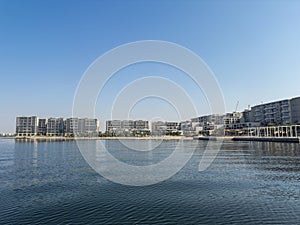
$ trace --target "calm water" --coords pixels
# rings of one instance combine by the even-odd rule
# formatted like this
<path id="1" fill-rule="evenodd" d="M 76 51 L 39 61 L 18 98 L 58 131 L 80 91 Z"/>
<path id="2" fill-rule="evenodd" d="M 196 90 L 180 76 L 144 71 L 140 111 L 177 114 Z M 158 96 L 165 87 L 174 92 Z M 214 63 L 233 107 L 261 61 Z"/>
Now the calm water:
<path id="1" fill-rule="evenodd" d="M 75 142 L 18 142 L 8 139 L 0 139 L 0 224 L 141 224 L 300 224 L 300 145 L 293 143 L 276 143 L 230 142 L 223 143 L 222 148 L 213 164 L 204 173 L 197 170 L 206 142 L 185 141 L 186 147 L 198 147 L 191 159 L 181 171 L 171 178 L 155 185 L 140 187 L 131 187 L 113 183 L 105 179 L 92 170 L 82 157 Z M 113 141 L 102 141 L 115 157 L 128 163 L 140 165 L 155 163 L 167 157 L 177 141 L 165 141 L 152 153 L 146 152 L 133 154 L 119 142 Z M 86 141 L 88 146 L 94 146 L 98 141 Z"/>

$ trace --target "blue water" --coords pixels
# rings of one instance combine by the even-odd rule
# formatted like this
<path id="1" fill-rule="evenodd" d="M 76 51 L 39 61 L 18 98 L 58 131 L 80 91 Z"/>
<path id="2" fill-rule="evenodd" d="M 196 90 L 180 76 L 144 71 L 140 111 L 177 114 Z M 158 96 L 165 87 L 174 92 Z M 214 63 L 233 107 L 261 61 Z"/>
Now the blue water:
<path id="1" fill-rule="evenodd" d="M 0 224 L 300 224 L 300 144 L 293 143 L 224 142 L 214 163 L 204 172 L 197 171 L 206 143 L 199 141 L 184 141 L 185 147 L 196 147 L 195 153 L 182 170 L 169 179 L 154 185 L 137 187 L 120 185 L 107 180 L 94 171 L 84 160 L 74 141 L 56 142 L 22 142 L 9 139 L 0 139 Z M 153 154 L 148 152 L 142 153 L 132 152 L 116 140 L 102 140 L 86 141 L 89 147 L 100 141 L 111 151 L 114 156 L 125 162 L 138 165 L 155 163 L 168 157 L 177 141 L 165 141 L 157 148 Z"/>

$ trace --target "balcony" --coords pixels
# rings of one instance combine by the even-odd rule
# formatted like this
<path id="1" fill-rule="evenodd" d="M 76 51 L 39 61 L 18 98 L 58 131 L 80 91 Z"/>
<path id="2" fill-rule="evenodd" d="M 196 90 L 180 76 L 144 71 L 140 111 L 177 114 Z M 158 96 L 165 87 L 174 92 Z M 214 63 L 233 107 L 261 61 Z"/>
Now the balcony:
<path id="1" fill-rule="evenodd" d="M 275 111 L 269 111 L 264 113 L 266 114 L 264 115 L 272 115 L 278 113 Z"/>
<path id="2" fill-rule="evenodd" d="M 266 105 L 265 108 L 265 110 L 271 110 L 276 108 L 276 105 Z"/>
<path id="3" fill-rule="evenodd" d="M 289 112 L 291 111 L 287 108 L 283 108 L 281 111 L 284 113 L 285 112 Z"/>

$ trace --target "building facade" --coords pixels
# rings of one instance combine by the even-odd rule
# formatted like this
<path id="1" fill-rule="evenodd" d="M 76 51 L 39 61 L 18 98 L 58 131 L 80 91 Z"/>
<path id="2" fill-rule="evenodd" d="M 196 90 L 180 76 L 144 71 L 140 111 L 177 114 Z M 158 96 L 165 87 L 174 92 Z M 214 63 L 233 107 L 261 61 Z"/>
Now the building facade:
<path id="1" fill-rule="evenodd" d="M 106 121 L 106 132 L 117 136 L 132 136 L 148 134 L 150 133 L 149 126 L 149 122 L 145 120 L 110 120 Z"/>
<path id="2" fill-rule="evenodd" d="M 106 132 L 111 133 L 117 134 L 123 132 L 122 123 L 122 121 L 120 120 L 109 120 L 107 121 L 106 122 Z"/>
<path id="3" fill-rule="evenodd" d="M 78 121 L 78 128 L 77 135 L 82 136 L 93 136 L 98 134 L 99 130 L 99 123 L 98 119 L 84 118 L 79 118 Z"/>
<path id="4" fill-rule="evenodd" d="M 39 118 L 38 121 L 38 130 L 37 134 L 40 135 L 46 135 L 47 131 L 47 119 L 43 119 Z"/>
<path id="5" fill-rule="evenodd" d="M 64 134 L 64 119 L 62 118 L 49 118 L 47 122 L 47 126 L 46 133 L 47 136 L 63 136 Z"/>
<path id="6" fill-rule="evenodd" d="M 179 129 L 179 124 L 178 122 L 174 122 L 164 121 L 166 122 L 160 121 L 155 121 L 151 123 L 151 133 L 154 135 L 169 135 L 173 134 L 178 133 Z"/>
<path id="7" fill-rule="evenodd" d="M 294 98 L 290 100 L 291 112 L 291 116 L 292 124 L 300 124 L 300 97 L 296 97 L 298 98 Z"/>
<path id="8" fill-rule="evenodd" d="M 72 135 L 77 134 L 78 130 L 78 118 L 67 118 L 65 121 L 65 135 L 68 136 L 74 136 Z"/>
<path id="9" fill-rule="evenodd" d="M 32 136 L 37 135 L 44 136 L 42 135 L 51 136 L 98 136 L 99 132 L 99 120 L 92 118 L 70 118 L 66 119 L 60 118 L 56 118 L 42 119 L 35 116 L 24 116 L 16 118 L 16 136 Z"/>
<path id="10" fill-rule="evenodd" d="M 214 114 L 210 115 L 206 115 L 194 118 L 191 119 L 191 127 L 194 132 L 194 134 L 207 135 L 221 135 L 222 131 L 223 133 L 224 121 L 224 115 Z"/>
<path id="11" fill-rule="evenodd" d="M 276 125 L 277 125 L 300 124 L 300 97 L 296 97 L 298 98 L 287 99 L 268 103 L 264 104 L 257 105 L 251 108 L 253 119 L 254 122 L 258 122 L 261 126 Z"/>
<path id="12" fill-rule="evenodd" d="M 37 135 L 38 131 L 38 117 L 36 116 L 22 116 L 16 118 L 16 135 L 19 136 L 32 136 Z"/>
<path id="13" fill-rule="evenodd" d="M 181 121 L 178 126 L 178 130 L 183 134 L 181 135 L 188 136 L 194 136 L 196 133 L 196 129 L 194 125 L 195 123 L 190 120 L 185 120 L 187 121 Z"/>
<path id="14" fill-rule="evenodd" d="M 121 125 L 122 129 L 126 130 L 124 131 L 129 131 L 135 128 L 135 121 L 131 120 L 123 120 L 122 122 L 121 120 Z"/>
<path id="15" fill-rule="evenodd" d="M 144 120 L 137 120 L 135 121 L 134 122 L 134 129 L 139 130 L 149 130 L 149 122 Z"/>
<path id="16" fill-rule="evenodd" d="M 99 121 L 98 119 L 90 118 L 69 118 L 65 120 L 65 136 L 94 136 L 98 135 L 99 131 Z"/>

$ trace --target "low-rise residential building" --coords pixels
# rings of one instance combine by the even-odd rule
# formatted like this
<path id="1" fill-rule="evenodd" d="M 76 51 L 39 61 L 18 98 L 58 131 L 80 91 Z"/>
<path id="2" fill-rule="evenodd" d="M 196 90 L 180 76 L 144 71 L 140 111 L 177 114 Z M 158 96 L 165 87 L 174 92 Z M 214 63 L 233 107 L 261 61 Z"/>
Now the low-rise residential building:
<path id="1" fill-rule="evenodd" d="M 222 133 L 224 125 L 224 115 L 214 114 L 210 115 L 206 115 L 194 118 L 191 119 L 191 126 L 193 129 L 195 134 L 198 135 L 198 134 L 203 135 L 219 135 Z"/>
<path id="2" fill-rule="evenodd" d="M 65 120 L 65 135 L 68 136 L 94 136 L 98 135 L 99 131 L 99 121 L 98 119 L 90 118 L 69 118 Z"/>
<path id="3" fill-rule="evenodd" d="M 149 126 L 149 122 L 144 120 L 110 120 L 106 121 L 106 132 L 117 136 L 132 136 L 147 135 L 150 133 Z"/>
<path id="4" fill-rule="evenodd" d="M 254 122 L 253 118 L 253 114 L 251 110 L 249 109 L 245 109 L 242 113 L 242 117 L 244 122 Z"/>
<path id="5" fill-rule="evenodd" d="M 178 130 L 178 127 L 179 123 L 178 122 L 174 122 L 166 121 L 165 123 L 167 132 L 174 132 Z"/>
<path id="6" fill-rule="evenodd" d="M 99 123 L 98 119 L 84 118 L 69 118 L 65 120 L 62 118 L 56 118 L 42 119 L 35 116 L 27 116 L 23 117 L 16 117 L 16 136 L 32 136 L 36 135 L 59 136 L 97 136 L 99 133 Z"/>
<path id="7" fill-rule="evenodd" d="M 38 130 L 37 134 L 40 135 L 46 135 L 47 131 L 47 119 L 43 119 L 39 118 L 38 121 Z"/>
<path id="8" fill-rule="evenodd" d="M 243 112 L 239 112 L 227 113 L 224 118 L 224 134 L 227 135 L 234 135 L 239 134 L 241 135 L 245 133 L 247 128 L 259 126 L 259 123 L 257 122 L 251 122 L 251 117 L 250 110 L 247 110 Z"/>
<path id="9" fill-rule="evenodd" d="M 194 136 L 196 133 L 196 129 L 194 125 L 193 127 L 193 122 L 191 120 L 187 120 L 185 121 L 181 121 L 178 126 L 179 131 L 185 136 Z"/>
<path id="10" fill-rule="evenodd" d="M 135 121 L 131 120 L 123 120 L 122 122 L 121 120 L 121 125 L 122 129 L 126 130 L 125 131 L 125 132 L 129 132 L 131 130 L 135 128 Z"/>
<path id="11" fill-rule="evenodd" d="M 78 118 L 67 118 L 65 121 L 65 135 L 68 136 L 72 136 L 78 133 Z"/>
<path id="12" fill-rule="evenodd" d="M 62 118 L 49 118 L 47 122 L 47 126 L 46 133 L 47 136 L 63 136 L 64 134 L 64 119 Z"/>
<path id="13" fill-rule="evenodd" d="M 179 132 L 179 124 L 178 122 L 174 122 L 164 121 L 166 122 L 160 121 L 153 121 L 151 124 L 151 134 L 154 135 L 167 135 L 178 134 Z"/>
<path id="14" fill-rule="evenodd" d="M 239 125 L 240 124 L 241 124 L 242 115 L 244 115 L 240 112 L 235 112 L 231 113 L 226 113 L 225 118 L 224 116 L 224 121 L 225 129 L 236 128 L 235 126 Z"/>
<path id="15" fill-rule="evenodd" d="M 257 105 L 251 108 L 252 113 L 253 117 L 253 121 L 256 122 L 261 123 L 259 124 L 263 126 L 272 125 L 279 125 L 296 124 L 300 123 L 300 97 L 295 98 L 276 101 L 264 104 Z"/>
<path id="16" fill-rule="evenodd" d="M 155 121 L 151 122 L 151 134 L 154 135 L 165 135 L 167 127 L 166 129 L 166 127 L 165 122 L 161 121 Z"/>
<path id="17" fill-rule="evenodd" d="M 82 136 L 94 136 L 98 134 L 99 130 L 99 123 L 98 119 L 86 118 L 79 118 L 78 121 L 78 131 L 77 135 Z"/>
<path id="18" fill-rule="evenodd" d="M 32 136 L 37 135 L 38 131 L 38 117 L 36 116 L 22 116 L 16 118 L 16 135 L 19 136 Z"/>
<path id="19" fill-rule="evenodd" d="M 291 112 L 291 119 L 292 124 L 300 124 L 300 97 L 296 97 L 298 98 L 293 98 L 290 100 Z"/>
<path id="20" fill-rule="evenodd" d="M 109 120 L 107 121 L 106 122 L 106 132 L 114 134 L 118 134 L 123 132 L 122 123 L 122 121 L 120 120 Z"/>
<path id="21" fill-rule="evenodd" d="M 138 120 L 134 121 L 134 129 L 142 131 L 143 130 L 149 130 L 149 122 L 145 120 Z"/>

